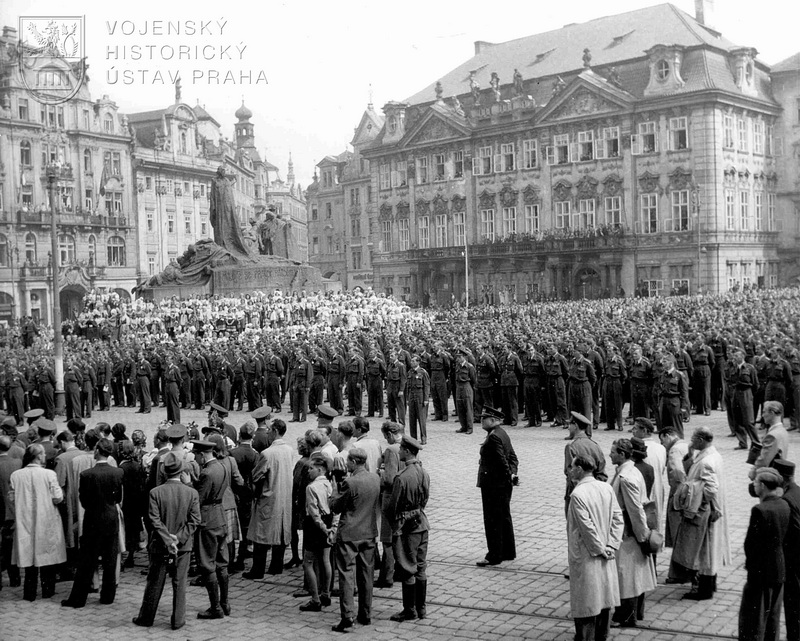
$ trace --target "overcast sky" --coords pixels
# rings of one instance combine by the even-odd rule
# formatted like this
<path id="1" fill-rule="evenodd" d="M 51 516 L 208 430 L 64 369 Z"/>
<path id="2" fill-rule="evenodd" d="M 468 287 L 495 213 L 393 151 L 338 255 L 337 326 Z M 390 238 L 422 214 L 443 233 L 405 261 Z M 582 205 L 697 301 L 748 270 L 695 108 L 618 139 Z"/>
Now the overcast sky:
<path id="1" fill-rule="evenodd" d="M 389 100 L 403 100 L 472 56 L 474 40 L 501 42 L 608 15 L 633 10 L 657 3 L 633 0 L 574 0 L 563 2 L 400 0 L 378 2 L 363 0 L 225 2 L 145 0 L 113 3 L 91 0 L 1 0 L 0 24 L 17 26 L 19 16 L 86 16 L 85 45 L 90 67 L 90 88 L 94 99 L 108 93 L 126 113 L 162 108 L 175 101 L 169 74 L 181 73 L 183 101 L 192 105 L 199 101 L 222 125 L 225 136 L 233 137 L 234 112 L 243 100 L 254 113 L 258 148 L 284 175 L 291 151 L 298 181 L 307 185 L 320 158 L 342 152 L 348 145 L 370 97 L 378 110 Z M 770 65 L 800 51 L 797 29 L 800 3 L 783 0 L 715 0 L 714 26 L 736 44 L 758 48 L 760 59 Z M 154 21 L 176 21 L 182 30 L 180 35 L 151 34 Z M 693 16 L 695 0 L 678 0 L 672 3 Z M 141 47 L 142 59 L 133 61 L 132 45 Z M 237 83 L 221 84 L 229 70 Z M 153 60 L 147 59 L 147 45 L 155 45 Z M 174 47 L 174 59 L 163 60 L 170 47 Z M 128 85 L 120 71 L 128 71 Z M 177 59 L 182 45 L 184 60 Z"/>

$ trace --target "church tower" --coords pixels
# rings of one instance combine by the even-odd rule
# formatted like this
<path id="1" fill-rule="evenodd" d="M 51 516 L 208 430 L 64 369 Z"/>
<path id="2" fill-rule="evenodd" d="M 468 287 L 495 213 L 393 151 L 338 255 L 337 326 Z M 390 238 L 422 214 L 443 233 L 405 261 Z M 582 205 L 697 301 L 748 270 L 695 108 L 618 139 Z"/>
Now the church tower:
<path id="1" fill-rule="evenodd" d="M 235 126 L 236 140 L 236 144 L 237 148 L 250 148 L 255 147 L 254 140 L 254 125 L 249 121 L 253 114 L 245 105 L 243 100 L 240 108 L 234 114 L 238 121 Z"/>
<path id="2" fill-rule="evenodd" d="M 287 179 L 287 183 L 291 186 L 293 186 L 295 182 L 294 168 L 292 159 L 290 151 L 288 165 Z"/>

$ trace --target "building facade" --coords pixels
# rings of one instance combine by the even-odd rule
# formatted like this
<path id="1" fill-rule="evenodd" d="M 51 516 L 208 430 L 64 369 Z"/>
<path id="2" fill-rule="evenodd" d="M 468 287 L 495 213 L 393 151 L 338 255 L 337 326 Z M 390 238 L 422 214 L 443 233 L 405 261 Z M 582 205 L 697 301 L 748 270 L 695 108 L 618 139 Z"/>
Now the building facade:
<path id="1" fill-rule="evenodd" d="M 779 181 L 775 128 L 782 108 L 771 92 L 769 71 L 752 48 L 736 46 L 698 18 L 664 4 L 499 44 L 476 42 L 474 57 L 404 102 L 388 102 L 384 107 L 385 122 L 374 142 L 360 151 L 369 162 L 374 202 L 368 206 L 376 288 L 425 305 L 464 301 L 467 289 L 473 302 L 521 301 L 539 297 L 588 298 L 615 295 L 720 292 L 746 285 L 776 286 L 780 281 L 779 250 L 788 212 L 778 207 Z"/>
<path id="2" fill-rule="evenodd" d="M 307 206 L 305 193 L 301 186 L 295 183 L 295 177 L 292 158 L 290 154 L 286 180 L 281 179 L 276 167 L 270 164 L 267 170 L 267 188 L 265 197 L 267 206 L 274 207 L 276 213 L 289 224 L 292 237 L 288 242 L 293 249 L 291 258 L 304 262 L 308 262 L 309 250 L 308 243 Z M 271 177 L 274 170 L 275 178 Z"/>
<path id="3" fill-rule="evenodd" d="M 85 79 L 67 102 L 46 104 L 26 88 L 16 59 L 19 44 L 16 29 L 6 26 L 0 39 L 0 177 L 0 321 L 10 321 L 21 316 L 31 316 L 49 324 L 52 320 L 52 297 L 51 226 L 53 211 L 47 190 L 51 177 L 54 182 L 57 234 L 59 303 L 64 320 L 81 311 L 83 295 L 90 291 L 115 292 L 128 300 L 136 283 L 137 240 L 135 231 L 134 184 L 131 180 L 131 141 L 127 120 L 108 96 L 92 101 Z M 41 73 L 43 81 L 59 91 L 77 80 L 65 61 L 55 59 Z"/>

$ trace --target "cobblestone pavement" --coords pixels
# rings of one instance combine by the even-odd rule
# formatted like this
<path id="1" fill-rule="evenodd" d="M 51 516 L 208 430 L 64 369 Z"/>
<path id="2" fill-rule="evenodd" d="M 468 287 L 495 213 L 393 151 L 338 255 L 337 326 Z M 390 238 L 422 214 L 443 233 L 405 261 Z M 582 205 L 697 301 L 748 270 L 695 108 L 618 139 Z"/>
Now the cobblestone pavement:
<path id="1" fill-rule="evenodd" d="M 479 490 L 475 487 L 479 450 L 484 436 L 478 425 L 472 435 L 454 434 L 457 424 L 453 418 L 448 422 L 428 422 L 429 442 L 421 457 L 431 477 L 428 610 L 427 620 L 394 624 L 388 617 L 401 608 L 400 585 L 375 591 L 371 626 L 356 626 L 349 636 L 369 640 L 511 639 L 570 640 L 574 630 L 569 611 L 569 584 L 563 575 L 567 567 L 563 495 L 563 452 L 565 431 L 559 428 L 507 428 L 520 461 L 520 484 L 511 501 L 517 544 L 517 560 L 488 569 L 474 566 L 486 554 Z M 292 592 L 302 585 L 302 570 L 295 569 L 263 581 L 247 581 L 238 574 L 231 578 L 232 616 L 222 621 L 201 622 L 193 618 L 194 611 L 207 608 L 207 597 L 203 588 L 189 587 L 187 624 L 179 633 L 170 631 L 171 587 L 166 588 L 153 629 L 134 628 L 130 619 L 137 614 L 144 586 L 145 553 L 138 553 L 136 570 L 123 572 L 114 606 L 102 606 L 93 594 L 83 610 L 64 610 L 57 604 L 68 595 L 70 583 L 59 583 L 54 599 L 24 602 L 19 588 L 0 590 L 0 639 L 6 641 L 40 639 L 215 639 L 223 636 L 236 639 L 312 639 L 333 636 L 329 628 L 340 620 L 336 603 L 321 613 L 301 613 L 296 608 L 304 601 L 292 598 Z M 724 413 L 715 411 L 710 418 L 693 416 L 688 431 L 701 424 L 713 427 L 716 445 L 724 457 L 734 563 L 720 571 L 717 596 L 711 601 L 691 602 L 679 600 L 687 586 L 664 585 L 669 559 L 668 551 L 658 557 L 659 586 L 647 597 L 647 615 L 637 630 L 613 630 L 610 638 L 649 641 L 736 638 L 738 609 L 745 576 L 742 545 L 753 500 L 748 495 L 745 453 L 733 451 L 737 440 L 728 437 Z M 101 421 L 126 423 L 128 430 L 143 428 L 150 437 L 166 413 L 162 407 L 145 416 L 127 408 L 94 414 L 88 425 Z M 290 423 L 286 438 L 291 443 L 314 423 L 312 415 L 306 424 Z M 598 431 L 594 436 L 605 452 L 622 433 Z M 206 420 L 203 411 L 182 411 L 183 422 Z M 248 416 L 236 411 L 230 421 L 238 427 Z M 373 418 L 370 424 L 379 439 L 381 419 Z M 792 451 L 800 451 L 797 433 L 791 433 Z"/>

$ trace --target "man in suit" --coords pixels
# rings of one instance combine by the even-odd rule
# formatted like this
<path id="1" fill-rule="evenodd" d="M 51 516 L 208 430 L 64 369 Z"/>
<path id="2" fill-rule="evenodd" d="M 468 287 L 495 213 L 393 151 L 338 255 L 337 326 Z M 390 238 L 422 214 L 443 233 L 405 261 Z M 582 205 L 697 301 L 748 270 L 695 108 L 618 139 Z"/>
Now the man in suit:
<path id="1" fill-rule="evenodd" d="M 779 639 L 781 610 L 786 569 L 784 554 L 784 541 L 790 522 L 790 505 L 781 499 L 783 492 L 783 478 L 777 470 L 770 468 L 759 468 L 756 473 L 754 481 L 755 492 L 761 501 L 752 508 L 749 524 L 744 544 L 747 578 L 743 591 L 739 617 L 739 639 Z"/>
<path id="2" fill-rule="evenodd" d="M 758 469 L 764 467 L 770 467 L 774 459 L 788 459 L 789 435 L 782 422 L 783 414 L 783 405 L 777 401 L 765 401 L 762 411 L 762 417 L 767 431 L 761 438 L 762 447 L 749 474 L 750 479 L 754 480 Z"/>
<path id="3" fill-rule="evenodd" d="M 162 459 L 162 468 L 169 479 L 151 491 L 149 499 L 149 517 L 152 528 L 149 546 L 150 564 L 143 600 L 138 616 L 132 620 L 135 625 L 146 627 L 152 626 L 165 583 L 166 575 L 170 573 L 173 590 L 173 606 L 171 624 L 173 630 L 181 629 L 185 623 L 187 579 L 195 531 L 201 520 L 199 499 L 197 491 L 181 482 L 181 473 L 183 469 L 183 460 L 170 451 Z"/>
<path id="4" fill-rule="evenodd" d="M 332 630 L 338 632 L 345 632 L 354 625 L 354 618 L 362 625 L 369 625 L 371 621 L 371 608 L 373 587 L 375 540 L 378 534 L 377 519 L 380 484 L 379 476 L 367 471 L 367 452 L 360 448 L 353 448 L 348 452 L 347 467 L 350 476 L 341 481 L 331 497 L 330 506 L 332 511 L 341 515 L 337 534 L 334 558 L 339 580 L 341 620 Z M 358 589 L 358 616 L 354 617 L 354 578 Z"/>
<path id="5" fill-rule="evenodd" d="M 111 466 L 108 461 L 113 452 L 113 443 L 107 439 L 101 439 L 96 445 L 94 453 L 95 465 L 79 474 L 79 500 L 85 511 L 80 545 L 78 565 L 70 596 L 61 602 L 63 607 L 81 608 L 85 606 L 98 558 L 102 557 L 103 576 L 100 597 L 100 604 L 113 604 L 116 595 L 117 563 L 120 547 L 118 507 L 122 499 L 122 485 L 124 473 L 120 468 Z"/>
<path id="6" fill-rule="evenodd" d="M 773 460 L 773 467 L 783 476 L 784 488 L 783 500 L 790 506 L 790 521 L 784 541 L 784 552 L 786 575 L 784 585 L 784 597 L 783 602 L 785 613 L 787 641 L 800 641 L 800 488 L 794 480 L 795 466 L 792 462 L 782 459 Z"/>
<path id="7" fill-rule="evenodd" d="M 487 438 L 481 447 L 477 486 L 481 489 L 484 523 L 488 551 L 484 560 L 479 561 L 475 564 L 480 567 L 498 565 L 504 561 L 515 559 L 516 554 L 514 533 L 510 510 L 510 503 L 513 486 L 518 484 L 518 460 L 508 435 L 501 425 L 504 417 L 501 411 L 484 404 L 481 419 L 482 427 L 487 433 Z"/>

